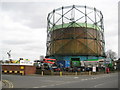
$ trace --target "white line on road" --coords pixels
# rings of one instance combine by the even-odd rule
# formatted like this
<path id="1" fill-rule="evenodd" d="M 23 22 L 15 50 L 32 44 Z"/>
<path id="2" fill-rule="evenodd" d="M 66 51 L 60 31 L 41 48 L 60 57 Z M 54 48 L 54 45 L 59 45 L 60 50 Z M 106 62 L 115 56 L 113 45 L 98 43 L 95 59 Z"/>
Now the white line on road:
<path id="1" fill-rule="evenodd" d="M 93 87 L 97 87 L 104 84 L 104 83 L 96 85 Z"/>
<path id="2" fill-rule="evenodd" d="M 52 85 L 48 85 L 51 86 L 56 86 L 54 84 Z"/>
<path id="3" fill-rule="evenodd" d="M 78 77 L 73 77 L 76 78 L 80 78 Z"/>
<path id="4" fill-rule="evenodd" d="M 32 87 L 35 88 L 40 88 L 38 87 Z"/>
<path id="5" fill-rule="evenodd" d="M 6 84 L 7 83 L 8 84 L 8 88 L 13 88 L 13 83 L 7 80 L 2 80 L 2 82 Z"/>
<path id="6" fill-rule="evenodd" d="M 43 87 L 48 87 L 46 86 L 40 86 Z"/>
<path id="7" fill-rule="evenodd" d="M 57 85 L 62 85 L 60 84 L 54 84 Z"/>
<path id="8" fill-rule="evenodd" d="M 81 81 L 84 81 L 84 79 L 81 79 Z"/>
<path id="9" fill-rule="evenodd" d="M 84 81 L 89 79 L 81 79 L 81 81 Z"/>

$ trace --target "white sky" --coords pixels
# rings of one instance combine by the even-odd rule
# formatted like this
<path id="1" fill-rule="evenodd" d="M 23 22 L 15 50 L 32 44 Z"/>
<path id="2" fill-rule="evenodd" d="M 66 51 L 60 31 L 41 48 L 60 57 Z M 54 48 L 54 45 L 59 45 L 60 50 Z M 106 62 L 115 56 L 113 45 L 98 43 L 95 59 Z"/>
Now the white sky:
<path id="1" fill-rule="evenodd" d="M 120 0 L 0 0 L 0 7 L 1 5 L 0 12 L 1 12 L 0 17 L 0 42 L 1 46 L 0 53 L 0 59 L 7 59 L 7 55 L 6 52 L 10 50 L 12 50 L 11 55 L 12 55 L 12 59 L 18 59 L 21 57 L 32 60 L 39 59 L 40 55 L 45 55 L 46 53 L 46 41 L 47 33 L 46 35 L 47 25 L 47 17 L 48 13 L 52 11 L 53 9 L 58 8 L 62 6 L 75 5 L 85 5 L 90 7 L 94 7 L 101 11 L 104 17 L 104 26 L 105 34 L 104 32 L 105 38 L 105 49 L 106 51 L 110 49 L 118 53 L 118 1 Z"/>

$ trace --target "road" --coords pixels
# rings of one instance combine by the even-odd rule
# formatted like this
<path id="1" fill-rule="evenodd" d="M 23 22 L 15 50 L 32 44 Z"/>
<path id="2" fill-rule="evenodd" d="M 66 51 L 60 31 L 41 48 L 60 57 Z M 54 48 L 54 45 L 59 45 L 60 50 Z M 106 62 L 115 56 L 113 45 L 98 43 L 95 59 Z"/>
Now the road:
<path id="1" fill-rule="evenodd" d="M 107 74 L 91 75 L 80 75 L 74 76 L 76 75 L 68 76 L 49 76 L 33 75 L 26 76 L 14 75 L 2 75 L 2 79 L 5 80 L 9 81 L 13 84 L 13 88 L 118 88 L 118 73 L 110 73 L 112 74 Z"/>

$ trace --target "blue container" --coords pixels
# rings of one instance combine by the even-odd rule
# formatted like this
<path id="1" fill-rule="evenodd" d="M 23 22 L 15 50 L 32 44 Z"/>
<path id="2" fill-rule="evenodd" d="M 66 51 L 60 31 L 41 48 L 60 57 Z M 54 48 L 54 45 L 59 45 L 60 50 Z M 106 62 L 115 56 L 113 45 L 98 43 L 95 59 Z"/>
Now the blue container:
<path id="1" fill-rule="evenodd" d="M 65 60 L 65 67 L 70 67 L 70 60 Z"/>
<path id="2" fill-rule="evenodd" d="M 57 60 L 57 65 L 62 68 L 65 68 L 70 67 L 70 61 L 68 60 L 59 60 L 58 62 Z"/>

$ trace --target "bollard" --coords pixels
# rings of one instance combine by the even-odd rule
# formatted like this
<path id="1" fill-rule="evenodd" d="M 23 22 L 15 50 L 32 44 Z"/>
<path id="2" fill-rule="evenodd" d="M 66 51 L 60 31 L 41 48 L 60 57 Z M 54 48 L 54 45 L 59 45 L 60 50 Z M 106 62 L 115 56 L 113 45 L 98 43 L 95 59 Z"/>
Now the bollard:
<path id="1" fill-rule="evenodd" d="M 77 71 L 76 73 L 75 71 L 75 75 L 78 75 Z"/>
<path id="2" fill-rule="evenodd" d="M 24 75 L 24 71 L 20 71 L 21 75 Z"/>
<path id="3" fill-rule="evenodd" d="M 42 77 L 44 74 L 43 70 L 41 73 Z"/>
<path id="4" fill-rule="evenodd" d="M 20 66 L 20 69 L 23 70 L 26 68 L 24 66 Z M 24 71 L 20 71 L 21 75 L 25 75 Z"/>
<path id="5" fill-rule="evenodd" d="M 23 70 L 22 75 L 25 75 Z"/>
<path id="6" fill-rule="evenodd" d="M 51 75 L 53 75 L 53 71 L 51 69 Z"/>
<path id="7" fill-rule="evenodd" d="M 91 71 L 89 71 L 89 75 L 91 75 Z"/>
<path id="8" fill-rule="evenodd" d="M 62 76 L 62 72 L 60 70 L 60 76 Z"/>

